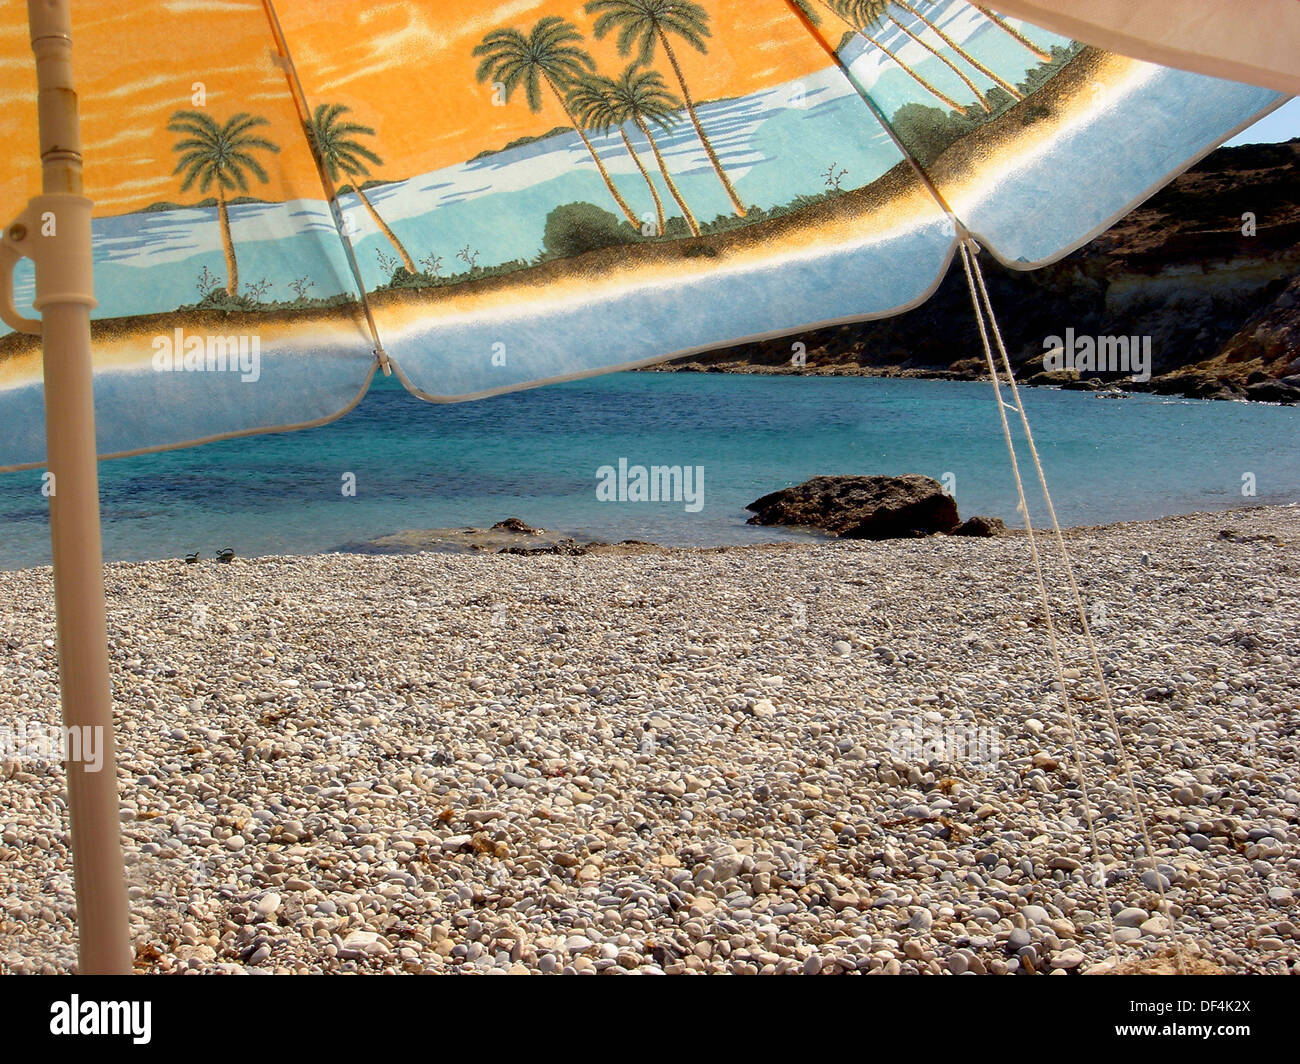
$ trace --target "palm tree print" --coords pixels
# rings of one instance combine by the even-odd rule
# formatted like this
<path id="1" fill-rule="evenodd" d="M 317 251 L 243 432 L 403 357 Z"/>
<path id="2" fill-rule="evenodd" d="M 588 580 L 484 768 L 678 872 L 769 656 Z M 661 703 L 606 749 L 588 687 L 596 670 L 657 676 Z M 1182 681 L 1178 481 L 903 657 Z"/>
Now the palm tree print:
<path id="1" fill-rule="evenodd" d="M 987 112 L 991 110 L 980 89 L 965 72 L 939 50 L 934 47 L 894 16 L 890 9 L 892 0 L 842 0 L 838 7 L 858 26 L 868 30 L 885 21 L 890 23 L 944 64 L 970 89 L 977 103 Z"/>
<path id="2" fill-rule="evenodd" d="M 648 66 L 653 62 L 656 46 L 661 46 L 680 86 L 684 105 L 695 132 L 737 215 L 743 218 L 747 212 L 703 127 L 671 39 L 675 37 L 701 53 L 708 54 L 705 39 L 712 35 L 708 26 L 709 12 L 692 0 L 589 0 L 585 5 L 586 12 L 597 16 L 594 26 L 595 37 L 602 38 L 612 30 L 618 30 L 618 51 L 627 57 L 635 46 L 640 65 Z"/>
<path id="3" fill-rule="evenodd" d="M 980 5 L 971 5 L 990 21 L 1004 31 L 1038 58 L 1043 61 L 1050 61 L 1052 57 L 1027 37 L 1018 31 L 1009 23 L 990 10 Z"/>
<path id="4" fill-rule="evenodd" d="M 507 100 L 522 84 L 529 109 L 535 113 L 540 112 L 544 101 L 542 85 L 548 88 L 589 151 L 609 192 L 630 223 L 639 230 L 641 222 L 619 192 L 585 131 L 570 110 L 566 98 L 566 91 L 585 75 L 594 73 L 595 63 L 591 56 L 577 44 L 584 38 L 571 22 L 556 16 L 547 16 L 539 21 L 527 35 L 515 29 L 492 30 L 472 52 L 481 59 L 476 75 L 479 82 L 495 81 L 501 84 Z"/>
<path id="5" fill-rule="evenodd" d="M 663 130 L 670 129 L 683 105 L 681 100 L 669 92 L 661 76 L 657 71 L 640 68 L 638 64 L 632 62 L 612 85 L 611 93 L 616 112 L 622 122 L 633 121 L 649 144 L 667 189 L 682 212 L 683 217 L 693 236 L 700 236 L 699 225 L 673 179 L 651 129 L 651 123 Z"/>
<path id="6" fill-rule="evenodd" d="M 665 223 L 663 204 L 650 175 L 625 130 L 624 121 L 615 106 L 613 96 L 613 83 L 609 78 L 595 75 L 587 75 L 569 91 L 567 102 L 571 111 L 584 127 L 606 134 L 612 129 L 617 129 L 629 154 L 643 178 L 650 192 L 655 207 L 657 223 L 656 235 L 663 234 Z"/>
<path id="7" fill-rule="evenodd" d="M 230 225 L 226 192 L 248 192 L 247 174 L 251 174 L 264 184 L 269 181 L 268 175 L 252 153 L 256 151 L 279 153 L 278 146 L 250 131 L 269 124 L 268 119 L 240 112 L 220 126 L 209 114 L 191 110 L 178 110 L 172 114 L 167 130 L 184 136 L 172 146 L 181 156 L 172 175 L 184 174 L 180 191 L 187 192 L 197 180 L 200 193 L 206 194 L 215 183 L 218 205 L 218 216 L 227 270 L 226 294 L 233 296 L 238 295 L 238 268 Z"/>
<path id="8" fill-rule="evenodd" d="M 988 67 L 971 55 L 936 23 L 921 12 L 913 5 L 903 0 L 895 0 L 899 6 L 921 21 L 925 27 L 932 31 L 951 49 L 967 63 L 994 82 L 1017 100 L 1023 99 L 1023 94 Z"/>
<path id="9" fill-rule="evenodd" d="M 924 79 L 893 51 L 869 33 L 860 22 L 856 20 L 854 9 L 859 5 L 852 0 L 819 0 L 823 7 L 833 14 L 851 30 L 884 54 L 931 95 L 953 110 L 965 112 L 963 106 L 937 89 Z M 794 0 L 815 25 L 821 20 L 811 6 L 810 0 Z"/>
<path id="10" fill-rule="evenodd" d="M 341 173 L 353 178 L 352 188 L 380 230 L 398 252 L 407 271 L 413 275 L 417 273 L 414 261 L 396 235 L 380 215 L 362 188 L 359 179 L 369 175 L 368 165 L 383 166 L 383 160 L 356 138 L 375 135 L 375 129 L 353 122 L 341 120 L 351 109 L 341 104 L 321 104 L 314 111 L 308 130 L 308 134 L 332 182 L 338 182 Z"/>

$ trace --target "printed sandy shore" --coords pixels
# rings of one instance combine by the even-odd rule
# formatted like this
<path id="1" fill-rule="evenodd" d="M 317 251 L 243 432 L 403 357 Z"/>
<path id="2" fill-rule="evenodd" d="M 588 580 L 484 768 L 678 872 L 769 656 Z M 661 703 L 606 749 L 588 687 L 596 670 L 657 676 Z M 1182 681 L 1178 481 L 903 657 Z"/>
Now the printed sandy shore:
<path id="1" fill-rule="evenodd" d="M 512 308 L 544 295 L 547 300 L 590 300 L 596 291 L 659 284 L 686 284 L 714 273 L 719 266 L 765 262 L 877 236 L 932 222 L 938 209 L 915 175 L 902 163 L 870 186 L 801 210 L 739 230 L 687 240 L 604 249 L 507 273 L 447 286 L 381 290 L 368 295 L 382 332 L 439 319 L 465 320 Z M 257 332 L 264 348 L 281 338 L 331 349 L 354 347 L 363 354 L 371 347 L 360 303 L 337 308 L 233 312 L 197 309 L 96 321 L 91 324 L 97 366 L 127 366 L 149 362 L 154 338 L 181 329 L 188 335 Z M 19 383 L 40 374 L 39 338 L 12 333 L 0 338 L 0 385 Z"/>
<path id="2" fill-rule="evenodd" d="M 1300 699 L 1300 507 L 1271 507 L 1071 531 L 1070 541 L 1159 860 L 1156 870 L 1136 861 L 1138 836 L 1077 628 L 1058 610 L 1071 701 L 1080 715 L 1101 854 L 1091 854 L 1023 537 L 790 545 L 624 556 L 332 556 L 110 565 L 107 582 L 138 967 L 155 971 L 1079 973 L 1101 966 L 1111 953 L 1109 924 L 1091 864 L 1102 861 L 1123 960 L 1158 954 L 1171 942 L 1157 892 L 1164 885 L 1180 937 L 1208 964 L 1232 971 L 1300 972 L 1295 893 L 1300 884 L 1296 717 Z M 0 971 L 66 971 L 74 964 L 70 868 L 60 766 L 30 761 L 6 768 L 0 794 Z M 53 723 L 57 702 L 48 568 L 0 574 L 0 597 L 8 612 L 0 704 Z M 1065 603 L 1064 577 L 1047 549 L 1052 598 Z"/>

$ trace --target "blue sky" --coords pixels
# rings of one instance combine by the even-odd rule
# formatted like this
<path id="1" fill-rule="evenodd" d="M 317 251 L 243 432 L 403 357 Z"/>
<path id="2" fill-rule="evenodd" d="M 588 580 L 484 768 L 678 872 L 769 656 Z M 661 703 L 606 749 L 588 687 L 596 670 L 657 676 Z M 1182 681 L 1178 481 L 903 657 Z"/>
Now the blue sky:
<path id="1" fill-rule="evenodd" d="M 1228 142 L 1228 146 L 1252 143 L 1285 141 L 1300 135 L 1300 97 L 1290 101 Z"/>

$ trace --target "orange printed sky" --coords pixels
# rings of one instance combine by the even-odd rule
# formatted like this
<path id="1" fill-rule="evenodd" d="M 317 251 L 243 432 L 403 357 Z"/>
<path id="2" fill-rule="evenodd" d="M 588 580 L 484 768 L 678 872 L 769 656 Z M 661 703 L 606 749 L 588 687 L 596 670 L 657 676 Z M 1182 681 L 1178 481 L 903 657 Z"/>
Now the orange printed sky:
<path id="1" fill-rule="evenodd" d="M 197 187 L 181 194 L 167 121 L 174 110 L 191 107 L 196 82 L 206 91 L 206 110 L 219 122 L 242 110 L 262 115 L 272 123 L 261 132 L 283 149 L 275 158 L 262 157 L 272 181 L 249 190 L 263 199 L 321 196 L 282 70 L 275 64 L 273 40 L 261 0 L 71 0 L 75 64 L 81 106 L 87 189 L 100 214 L 121 214 L 159 201 L 196 202 Z M 348 104 L 354 119 L 378 131 L 370 146 L 386 160 L 371 176 L 396 180 L 467 160 L 483 150 L 564 124 L 564 114 L 550 101 L 539 115 L 529 111 L 520 92 L 507 107 L 492 106 L 490 87 L 477 84 L 472 49 L 487 32 L 502 25 L 525 30 L 546 14 L 569 18 L 582 30 L 602 72 L 616 75 L 628 61 L 618 56 L 613 35 L 596 42 L 581 0 L 396 0 L 366 4 L 351 0 L 277 0 L 276 9 L 310 102 Z M 826 67 L 827 58 L 781 0 L 704 0 L 713 31 L 707 56 L 683 46 L 677 51 L 696 100 L 749 93 Z M 0 205 L 12 215 L 39 189 L 35 111 L 35 75 L 22 4 L 8 0 L 0 17 L 0 142 L 5 148 Z M 660 52 L 656 62 L 671 87 L 674 83 Z"/>

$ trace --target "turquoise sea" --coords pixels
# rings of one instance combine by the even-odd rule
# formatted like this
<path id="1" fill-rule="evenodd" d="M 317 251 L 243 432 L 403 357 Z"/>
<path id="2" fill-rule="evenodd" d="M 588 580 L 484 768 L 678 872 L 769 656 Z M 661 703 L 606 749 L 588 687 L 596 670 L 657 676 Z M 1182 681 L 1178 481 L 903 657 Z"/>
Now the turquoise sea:
<path id="1" fill-rule="evenodd" d="M 393 379 L 379 379 L 357 410 L 331 425 L 301 432 L 247 438 L 100 464 L 105 553 L 109 560 L 163 558 L 231 546 L 242 556 L 358 549 L 368 540 L 405 529 L 488 525 L 511 515 L 535 525 L 613 541 L 633 537 L 673 545 L 741 544 L 787 538 L 795 533 L 746 525 L 745 505 L 761 495 L 818 474 L 951 474 L 961 514 L 995 514 L 1016 525 L 1014 487 L 989 384 L 877 379 L 626 373 L 454 405 L 427 405 L 407 395 Z M 1300 409 L 1143 396 L 1109 400 L 1085 393 L 1032 389 L 1023 392 L 1062 522 L 1080 524 L 1300 500 Z M 0 568 L 48 564 L 48 509 L 38 471 L 0 475 Z M 703 506 L 691 513 L 684 502 L 604 502 L 597 500 L 597 470 L 622 458 L 630 464 L 702 467 Z M 1045 518 L 1036 490 L 1030 501 L 1038 520 Z M 1242 495 L 1246 476 L 1253 475 L 1255 496 Z M 354 474 L 356 495 L 345 495 L 346 474 Z"/>

